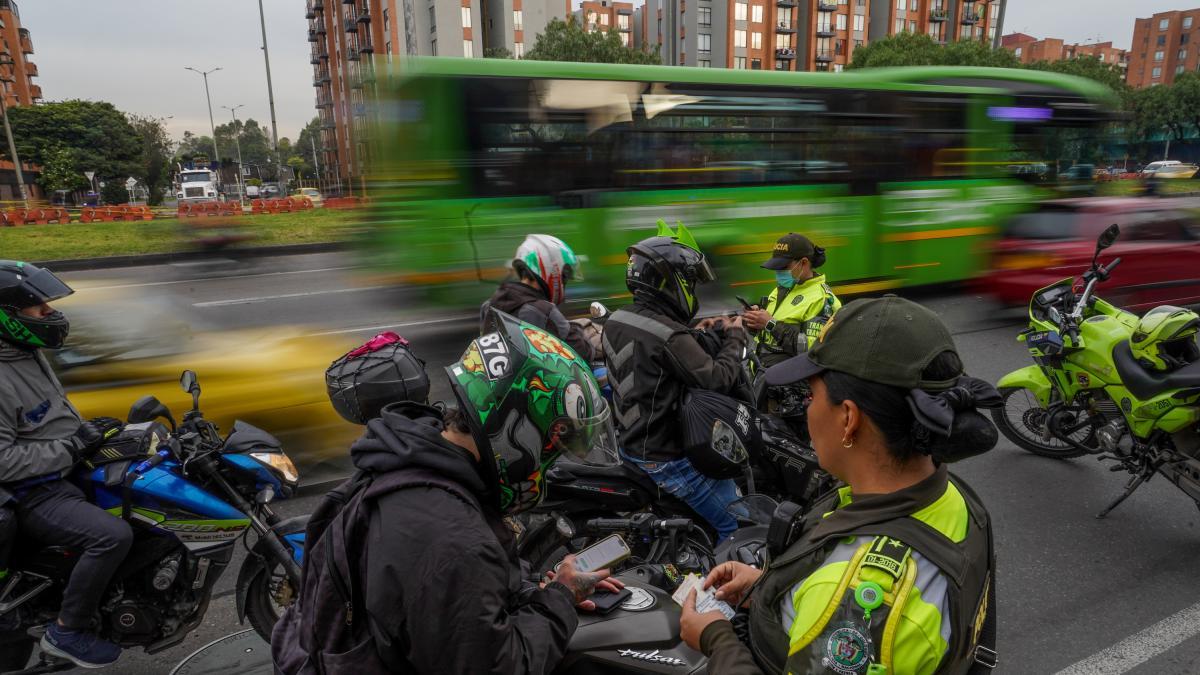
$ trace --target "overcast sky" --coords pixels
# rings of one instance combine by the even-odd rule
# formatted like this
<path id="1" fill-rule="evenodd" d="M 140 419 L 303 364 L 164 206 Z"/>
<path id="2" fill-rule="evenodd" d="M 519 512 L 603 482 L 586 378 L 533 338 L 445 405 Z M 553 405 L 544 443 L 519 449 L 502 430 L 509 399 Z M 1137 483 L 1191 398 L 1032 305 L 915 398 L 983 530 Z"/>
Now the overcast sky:
<path id="1" fill-rule="evenodd" d="M 31 31 L 35 52 L 30 59 L 38 65 L 45 100 L 76 98 L 110 101 L 126 112 L 167 118 L 168 130 L 178 138 L 184 130 L 208 134 L 209 124 L 202 77 L 184 69 L 185 65 L 205 70 L 220 66 L 223 70 L 208 76 L 218 125 L 229 119 L 229 112 L 219 106 L 246 105 L 237 112 L 240 118 L 253 117 L 266 126 L 270 120 L 257 3 L 251 0 L 19 0 L 22 24 Z M 1172 9 L 1186 9 L 1200 4 L 1200 0 L 1009 0 L 1004 32 L 1025 32 L 1038 37 L 1061 37 L 1070 42 L 1113 41 L 1117 47 L 1129 48 L 1134 18 Z M 294 139 L 302 126 L 315 115 L 303 0 L 263 0 L 280 135 Z"/>

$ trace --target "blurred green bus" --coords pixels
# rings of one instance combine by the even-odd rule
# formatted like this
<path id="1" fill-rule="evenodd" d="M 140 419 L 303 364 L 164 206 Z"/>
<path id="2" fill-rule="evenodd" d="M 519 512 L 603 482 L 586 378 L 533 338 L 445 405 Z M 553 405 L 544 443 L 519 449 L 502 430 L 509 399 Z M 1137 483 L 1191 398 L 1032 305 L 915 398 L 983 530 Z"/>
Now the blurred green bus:
<path id="1" fill-rule="evenodd" d="M 683 221 L 693 231 L 719 274 L 705 295 L 731 302 L 735 294 L 754 299 L 770 291 L 774 277 L 759 268 L 776 239 L 789 231 L 802 232 L 829 250 L 826 272 L 838 292 L 847 295 L 966 279 L 986 268 L 988 244 L 1005 218 L 1030 207 L 1039 197 L 1029 166 L 1053 166 L 1097 141 L 1116 104 L 1112 92 L 1092 81 L 1038 71 L 947 67 L 866 70 L 835 74 L 479 59 L 406 59 L 395 64 L 379 101 L 380 136 L 371 170 L 372 218 L 362 249 L 373 271 L 422 290 L 428 301 L 446 307 L 476 306 L 504 275 L 512 254 L 527 233 L 549 233 L 564 239 L 583 257 L 585 279 L 569 292 L 575 302 L 624 297 L 625 247 L 653 233 L 656 220 Z"/>

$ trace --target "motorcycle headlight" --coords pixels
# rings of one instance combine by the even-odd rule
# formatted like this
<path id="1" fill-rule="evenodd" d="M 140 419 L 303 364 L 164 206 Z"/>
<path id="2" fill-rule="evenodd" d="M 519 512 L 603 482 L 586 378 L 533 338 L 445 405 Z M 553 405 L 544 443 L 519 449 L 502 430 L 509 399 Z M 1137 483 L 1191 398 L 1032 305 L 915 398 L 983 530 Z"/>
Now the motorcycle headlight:
<path id="1" fill-rule="evenodd" d="M 298 472 L 293 463 L 287 455 L 281 452 L 252 452 L 249 456 L 279 472 L 287 482 L 294 484 L 298 483 L 299 477 Z"/>

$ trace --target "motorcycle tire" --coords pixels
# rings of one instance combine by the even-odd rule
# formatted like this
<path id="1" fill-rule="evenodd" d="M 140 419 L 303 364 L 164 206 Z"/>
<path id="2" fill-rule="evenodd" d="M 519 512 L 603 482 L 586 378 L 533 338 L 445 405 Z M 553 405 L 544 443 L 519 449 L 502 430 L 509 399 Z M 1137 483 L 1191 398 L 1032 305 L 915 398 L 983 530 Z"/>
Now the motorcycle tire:
<path id="1" fill-rule="evenodd" d="M 0 644 L 0 673 L 19 671 L 25 669 L 31 659 L 36 642 L 31 639 L 18 639 Z"/>
<path id="2" fill-rule="evenodd" d="M 258 635 L 265 641 L 270 643 L 273 629 L 283 611 L 277 609 L 272 586 L 272 577 L 270 569 L 262 569 L 251 581 L 248 587 L 246 599 L 246 615 Z M 288 583 L 285 577 L 282 583 Z"/>
<path id="3" fill-rule="evenodd" d="M 1039 410 L 1044 418 L 1045 409 L 1040 407 L 1034 394 L 1028 389 L 1016 387 L 1006 387 L 1000 389 L 1002 405 L 990 411 L 993 420 L 1003 435 L 1019 447 L 1036 455 L 1056 459 L 1073 459 L 1090 453 L 1054 437 L 1048 441 L 1043 439 L 1041 430 L 1035 427 Z M 1095 443 L 1095 425 L 1090 425 L 1084 438 L 1075 439 L 1086 446 Z M 1020 408 L 1020 401 L 1013 405 L 1014 398 L 1019 394 L 1023 394 L 1026 404 L 1031 402 L 1037 405 Z"/>

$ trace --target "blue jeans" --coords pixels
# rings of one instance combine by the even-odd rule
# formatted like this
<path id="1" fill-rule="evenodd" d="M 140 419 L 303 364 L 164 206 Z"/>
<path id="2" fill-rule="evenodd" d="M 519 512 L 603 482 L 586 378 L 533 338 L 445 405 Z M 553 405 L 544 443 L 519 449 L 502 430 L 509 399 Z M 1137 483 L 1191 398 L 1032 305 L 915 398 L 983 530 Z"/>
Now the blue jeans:
<path id="1" fill-rule="evenodd" d="M 740 498 L 735 481 L 728 479 L 721 480 L 709 478 L 698 472 L 686 458 L 667 462 L 645 461 L 623 455 L 624 459 L 645 472 L 661 489 L 684 502 L 697 514 L 709 522 L 717 531 L 719 541 L 729 537 L 738 527 L 738 520 L 725 509 Z"/>

